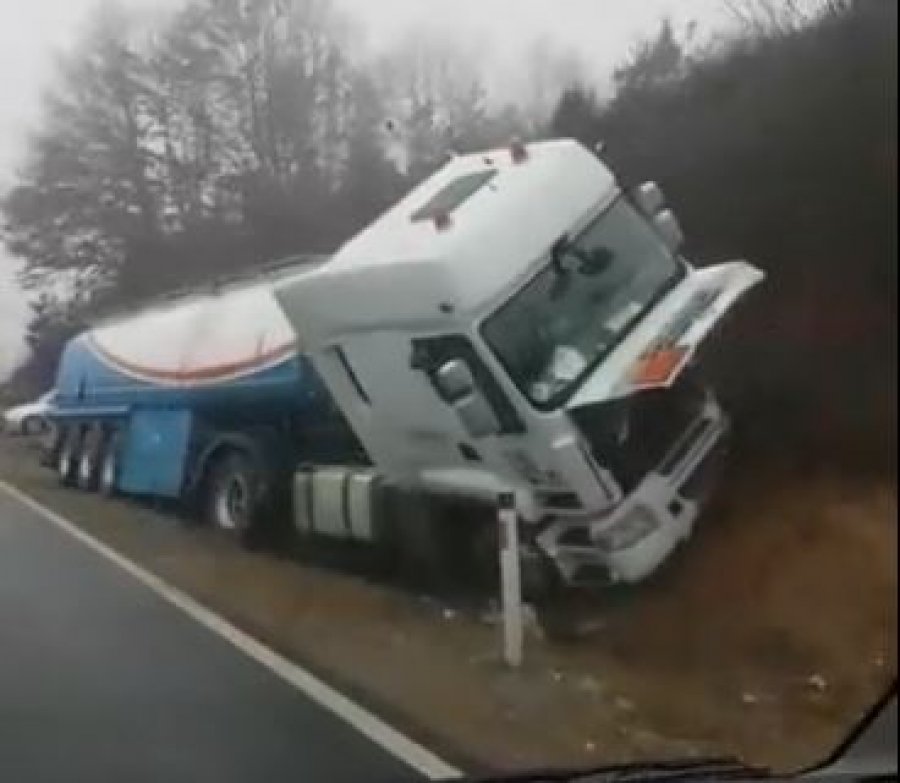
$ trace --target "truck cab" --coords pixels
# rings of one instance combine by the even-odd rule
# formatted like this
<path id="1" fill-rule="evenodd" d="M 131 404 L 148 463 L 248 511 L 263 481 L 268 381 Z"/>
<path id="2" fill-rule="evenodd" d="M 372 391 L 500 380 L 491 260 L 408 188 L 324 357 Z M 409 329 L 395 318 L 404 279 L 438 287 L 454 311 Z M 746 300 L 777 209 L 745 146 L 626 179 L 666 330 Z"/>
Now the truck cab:
<path id="1" fill-rule="evenodd" d="M 691 531 L 705 496 L 705 470 L 724 444 L 728 419 L 699 375 L 697 349 L 736 300 L 763 278 L 758 270 L 742 260 L 696 269 L 680 253 L 681 233 L 657 186 L 649 183 L 626 195 L 599 157 L 575 141 L 556 140 L 455 157 L 311 273 L 278 281 L 275 294 L 307 355 L 381 474 L 391 481 L 433 493 L 494 501 L 498 493 L 513 492 L 527 544 L 549 560 L 566 583 L 607 579 L 635 583 L 650 574 Z"/>

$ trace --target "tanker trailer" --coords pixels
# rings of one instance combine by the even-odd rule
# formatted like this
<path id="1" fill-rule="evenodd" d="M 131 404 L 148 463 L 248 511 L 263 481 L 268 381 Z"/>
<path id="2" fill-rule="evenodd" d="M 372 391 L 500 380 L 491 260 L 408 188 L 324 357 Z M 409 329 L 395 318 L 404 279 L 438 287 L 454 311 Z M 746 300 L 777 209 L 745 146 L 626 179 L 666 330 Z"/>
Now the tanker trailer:
<path id="1" fill-rule="evenodd" d="M 221 280 L 206 287 L 168 296 L 129 315 L 109 318 L 71 340 L 64 349 L 57 373 L 54 418 L 58 433 L 49 458 L 62 483 L 105 493 L 157 497 L 189 502 L 203 518 L 244 538 L 261 517 L 276 517 L 265 512 L 286 498 L 294 468 L 305 460 L 317 464 L 366 462 L 364 454 L 309 362 L 298 352 L 298 338 L 272 297 L 271 283 L 288 269 L 293 275 L 321 262 L 304 257 L 288 259 L 253 271 L 253 278 Z"/>

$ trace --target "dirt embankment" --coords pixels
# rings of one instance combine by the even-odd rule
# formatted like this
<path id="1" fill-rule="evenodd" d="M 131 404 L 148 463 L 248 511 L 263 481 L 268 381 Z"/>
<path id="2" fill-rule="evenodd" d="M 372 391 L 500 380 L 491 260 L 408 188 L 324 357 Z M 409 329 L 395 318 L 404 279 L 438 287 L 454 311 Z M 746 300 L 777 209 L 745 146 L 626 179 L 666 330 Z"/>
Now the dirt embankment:
<path id="1" fill-rule="evenodd" d="M 761 474 L 733 484 L 681 555 L 647 586 L 603 598 L 591 610 L 596 631 L 576 643 L 561 644 L 530 634 L 525 668 L 511 673 L 499 664 L 497 630 L 472 613 L 440 601 L 269 554 L 243 552 L 208 530 L 180 527 L 173 518 L 130 503 L 107 501 L 54 486 L 52 477 L 34 466 L 34 454 L 0 443 L 0 474 L 119 550 L 206 603 L 277 648 L 317 670 L 415 734 L 462 761 L 502 769 L 733 753 L 754 763 L 793 768 L 823 757 L 897 674 L 896 488 L 878 480 L 854 481 L 823 475 L 774 480 Z"/>

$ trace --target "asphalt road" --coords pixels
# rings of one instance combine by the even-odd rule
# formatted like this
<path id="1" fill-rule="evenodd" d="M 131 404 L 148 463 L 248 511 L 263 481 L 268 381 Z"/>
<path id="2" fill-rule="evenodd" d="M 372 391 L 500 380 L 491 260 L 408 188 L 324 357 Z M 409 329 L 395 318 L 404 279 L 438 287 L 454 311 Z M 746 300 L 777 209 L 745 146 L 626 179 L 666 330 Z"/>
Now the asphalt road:
<path id="1" fill-rule="evenodd" d="M 402 762 L 245 655 L 0 489 L 0 780 L 10 783 L 156 781 L 202 783 L 289 781 L 316 783 L 410 781 L 422 779 Z"/>

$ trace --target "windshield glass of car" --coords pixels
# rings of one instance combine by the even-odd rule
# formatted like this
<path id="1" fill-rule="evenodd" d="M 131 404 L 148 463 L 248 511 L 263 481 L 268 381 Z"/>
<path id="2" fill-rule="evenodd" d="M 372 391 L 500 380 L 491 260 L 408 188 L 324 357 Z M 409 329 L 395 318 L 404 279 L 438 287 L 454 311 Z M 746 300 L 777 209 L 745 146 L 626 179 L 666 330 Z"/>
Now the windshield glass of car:
<path id="1" fill-rule="evenodd" d="M 560 239 L 551 252 L 551 262 L 532 280 L 483 324 L 482 334 L 518 386 L 538 408 L 553 408 L 576 389 L 582 379 L 605 357 L 646 312 L 683 274 L 683 267 L 652 228 L 624 198 L 619 198 L 574 240 Z"/>

